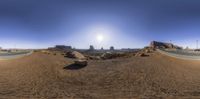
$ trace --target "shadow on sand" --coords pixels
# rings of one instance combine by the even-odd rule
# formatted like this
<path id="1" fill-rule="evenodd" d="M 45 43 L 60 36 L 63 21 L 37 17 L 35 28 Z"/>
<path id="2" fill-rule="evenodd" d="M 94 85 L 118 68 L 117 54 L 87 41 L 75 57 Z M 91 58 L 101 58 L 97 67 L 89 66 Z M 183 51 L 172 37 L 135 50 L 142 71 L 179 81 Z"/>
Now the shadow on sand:
<path id="1" fill-rule="evenodd" d="M 88 65 L 79 65 L 75 64 L 71 64 L 66 66 L 62 69 L 72 70 L 76 70 L 81 69 L 87 66 Z"/>

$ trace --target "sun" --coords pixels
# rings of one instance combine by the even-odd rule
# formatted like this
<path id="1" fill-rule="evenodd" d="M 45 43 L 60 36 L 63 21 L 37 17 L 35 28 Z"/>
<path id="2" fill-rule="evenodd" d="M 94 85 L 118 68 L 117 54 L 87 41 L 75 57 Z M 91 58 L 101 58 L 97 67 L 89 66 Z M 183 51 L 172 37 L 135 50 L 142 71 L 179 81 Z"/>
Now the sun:
<path id="1" fill-rule="evenodd" d="M 102 42 L 104 40 L 104 36 L 102 34 L 98 34 L 96 37 L 96 38 L 98 42 Z"/>

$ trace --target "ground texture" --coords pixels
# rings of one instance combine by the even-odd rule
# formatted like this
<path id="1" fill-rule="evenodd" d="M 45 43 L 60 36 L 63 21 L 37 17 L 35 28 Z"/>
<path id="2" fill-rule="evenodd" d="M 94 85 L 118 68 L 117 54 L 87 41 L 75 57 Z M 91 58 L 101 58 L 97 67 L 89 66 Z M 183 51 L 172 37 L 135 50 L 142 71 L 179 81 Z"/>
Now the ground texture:
<path id="1" fill-rule="evenodd" d="M 119 99 L 142 98 L 154 98 L 152 99 L 161 98 L 200 98 L 200 61 L 190 61 L 177 59 L 162 55 L 158 53 L 154 53 L 148 57 L 140 57 L 122 58 L 107 60 L 93 60 L 89 61 L 88 66 L 84 67 L 78 67 L 71 65 L 72 60 L 65 58 L 59 54 L 47 54 L 39 52 L 36 52 L 31 55 L 22 58 L 10 60 L 0 60 L 0 98 L 6 99 L 25 98 L 23 99 L 32 98 L 36 99 L 39 98 L 49 99 L 54 98 L 64 98 L 77 99 L 81 98 L 88 99 L 92 99 L 96 98 L 101 99 Z M 73 66 L 70 68 L 66 66 Z"/>

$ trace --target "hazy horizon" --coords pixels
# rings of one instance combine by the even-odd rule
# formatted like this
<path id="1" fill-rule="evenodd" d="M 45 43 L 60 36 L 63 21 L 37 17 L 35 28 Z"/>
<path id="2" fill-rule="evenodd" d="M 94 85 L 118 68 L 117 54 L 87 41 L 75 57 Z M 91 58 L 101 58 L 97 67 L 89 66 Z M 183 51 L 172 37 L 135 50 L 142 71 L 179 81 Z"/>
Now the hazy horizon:
<path id="1" fill-rule="evenodd" d="M 98 49 L 102 47 L 107 49 L 111 46 L 118 48 L 142 48 L 148 45 L 153 40 L 165 42 L 171 42 L 182 47 L 196 48 L 196 40 L 200 40 L 200 27 L 199 29 L 200 21 L 200 1 L 194 0 L 164 0 L 166 1 L 154 0 L 151 1 L 147 0 L 0 0 L 0 47 L 5 48 L 44 48 L 51 47 L 55 45 L 68 45 L 77 48 L 87 49 L 91 45 Z"/>

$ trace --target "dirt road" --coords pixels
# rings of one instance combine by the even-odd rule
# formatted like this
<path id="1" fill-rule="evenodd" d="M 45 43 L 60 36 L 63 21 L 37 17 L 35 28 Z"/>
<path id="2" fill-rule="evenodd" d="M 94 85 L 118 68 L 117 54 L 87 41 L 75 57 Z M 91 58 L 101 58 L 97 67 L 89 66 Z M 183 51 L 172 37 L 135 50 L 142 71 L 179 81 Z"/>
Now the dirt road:
<path id="1" fill-rule="evenodd" d="M 70 98 L 74 99 L 81 98 L 89 99 L 91 98 L 112 99 L 145 98 L 200 98 L 200 61 L 191 61 L 181 60 L 173 58 L 156 53 L 149 57 L 139 57 L 123 58 L 108 60 L 89 61 L 89 65 L 85 67 L 75 68 L 66 68 L 66 66 L 70 64 L 71 60 L 65 58 L 60 55 L 48 54 L 38 52 L 32 54 L 32 55 L 17 59 L 11 60 L 4 60 L 0 61 L 0 98 L 5 98 L 9 99 L 14 98 L 47 98 L 51 99 L 56 98 Z"/>
<path id="2" fill-rule="evenodd" d="M 197 55 L 190 56 L 192 55 L 185 55 L 172 53 L 161 50 L 158 49 L 156 50 L 162 54 L 172 57 L 180 59 L 189 60 L 193 60 L 200 61 L 200 57 L 197 53 Z"/>
<path id="3" fill-rule="evenodd" d="M 0 60 L 5 60 L 14 59 L 26 56 L 30 55 L 34 52 L 31 51 L 30 52 L 26 52 L 16 53 L 1 53 L 0 56 Z"/>

